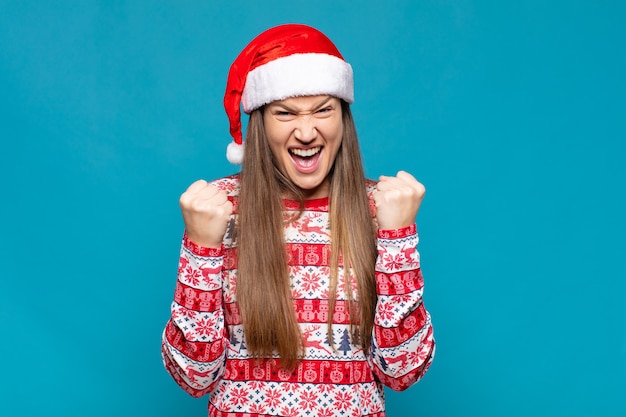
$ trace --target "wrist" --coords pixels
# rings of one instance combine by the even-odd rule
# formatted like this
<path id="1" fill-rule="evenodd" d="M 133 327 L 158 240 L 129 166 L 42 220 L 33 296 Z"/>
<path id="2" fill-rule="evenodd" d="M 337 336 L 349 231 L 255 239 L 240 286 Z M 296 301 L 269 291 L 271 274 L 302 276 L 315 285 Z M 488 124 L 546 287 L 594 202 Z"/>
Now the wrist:
<path id="1" fill-rule="evenodd" d="M 223 251 L 223 245 L 221 242 L 217 245 L 212 245 L 211 243 L 207 243 L 200 241 L 195 240 L 193 236 L 191 236 L 185 231 L 183 239 L 183 245 L 193 253 L 200 256 L 207 256 L 214 257 L 221 256 Z"/>
<path id="2" fill-rule="evenodd" d="M 378 227 L 378 238 L 387 239 L 397 238 L 401 238 L 417 234 L 416 223 L 409 224 L 411 225 L 395 228 L 386 229 Z"/>

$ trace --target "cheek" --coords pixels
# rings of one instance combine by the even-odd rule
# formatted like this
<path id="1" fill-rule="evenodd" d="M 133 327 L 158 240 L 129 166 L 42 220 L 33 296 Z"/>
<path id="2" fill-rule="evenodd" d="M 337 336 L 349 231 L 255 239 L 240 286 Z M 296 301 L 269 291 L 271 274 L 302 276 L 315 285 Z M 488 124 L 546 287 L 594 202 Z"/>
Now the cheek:
<path id="1" fill-rule="evenodd" d="M 340 125 L 338 126 L 333 126 L 333 127 L 329 132 L 329 136 L 327 136 L 329 141 L 329 145 L 334 149 L 335 153 L 340 146 L 342 142 L 343 131 L 343 127 Z"/>
<path id="2" fill-rule="evenodd" d="M 269 146 L 272 151 L 275 155 L 277 152 L 286 141 L 284 138 L 284 133 L 274 125 L 266 126 L 265 131 L 266 136 Z"/>
<path id="3" fill-rule="evenodd" d="M 282 157 L 282 147 L 277 143 L 273 141 L 268 139 L 269 140 L 268 145 L 274 160 L 279 166 L 283 166 Z"/>

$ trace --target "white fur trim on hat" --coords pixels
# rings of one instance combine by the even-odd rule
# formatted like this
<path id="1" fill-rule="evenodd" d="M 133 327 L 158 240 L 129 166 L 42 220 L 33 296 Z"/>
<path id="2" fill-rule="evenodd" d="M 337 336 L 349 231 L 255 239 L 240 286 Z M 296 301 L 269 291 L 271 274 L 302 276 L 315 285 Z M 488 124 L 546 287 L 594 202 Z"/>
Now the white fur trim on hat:
<path id="1" fill-rule="evenodd" d="M 273 60 L 256 68 L 248 73 L 242 96 L 242 104 L 244 112 L 249 113 L 258 108 L 273 101 L 286 99 L 290 97 L 316 95 L 331 95 L 342 99 L 350 103 L 354 102 L 353 79 L 352 67 L 346 61 L 331 55 L 320 53 L 306 53 L 304 54 L 295 54 Z"/>
<path id="2" fill-rule="evenodd" d="M 227 147 L 227 153 L 226 151 L 228 161 L 233 164 L 238 165 L 242 164 L 243 160 L 244 150 L 244 144 L 238 144 L 231 140 Z"/>

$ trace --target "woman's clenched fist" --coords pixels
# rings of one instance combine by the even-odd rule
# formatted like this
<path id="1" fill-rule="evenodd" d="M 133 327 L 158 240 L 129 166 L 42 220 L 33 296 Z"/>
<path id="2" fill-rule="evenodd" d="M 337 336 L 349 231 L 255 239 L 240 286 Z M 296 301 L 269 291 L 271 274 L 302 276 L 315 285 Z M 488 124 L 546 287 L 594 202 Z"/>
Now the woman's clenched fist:
<path id="1" fill-rule="evenodd" d="M 186 230 L 187 236 L 191 241 L 200 246 L 212 248 L 220 248 L 230 220 L 230 216 L 233 210 L 233 205 L 228 199 L 226 192 L 223 191 L 203 180 L 198 180 L 189 186 L 189 188 L 180 196 L 180 205 Z"/>
<path id="2" fill-rule="evenodd" d="M 395 177 L 391 176 L 381 176 L 377 185 L 377 190 L 374 194 L 374 199 L 376 206 L 376 216 L 379 228 L 385 230 L 402 228 L 413 224 L 425 193 L 425 187 L 410 174 L 404 171 L 399 171 Z"/>

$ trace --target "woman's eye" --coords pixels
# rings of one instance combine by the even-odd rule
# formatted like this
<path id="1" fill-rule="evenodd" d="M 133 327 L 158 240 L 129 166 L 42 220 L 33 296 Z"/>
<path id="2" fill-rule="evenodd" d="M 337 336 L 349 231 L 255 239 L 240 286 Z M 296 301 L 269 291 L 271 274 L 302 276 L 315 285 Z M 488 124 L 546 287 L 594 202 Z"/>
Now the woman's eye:
<path id="1" fill-rule="evenodd" d="M 273 113 L 275 117 L 279 120 L 288 121 L 286 120 L 291 120 L 295 117 L 294 113 L 288 111 L 282 110 L 275 110 Z"/>
<path id="2" fill-rule="evenodd" d="M 330 107 L 326 107 L 324 108 L 323 108 L 319 110 L 318 109 L 318 113 L 326 113 L 332 110 L 331 109 Z"/>

